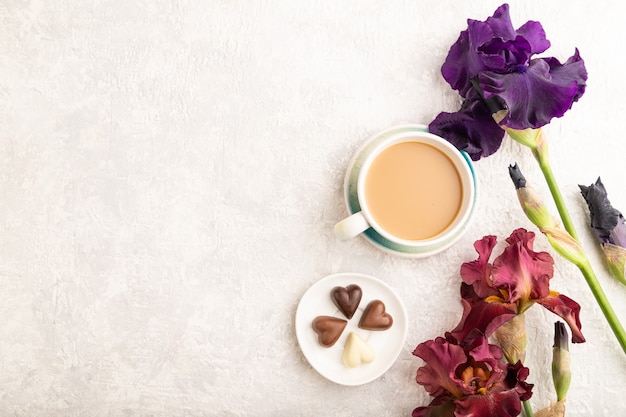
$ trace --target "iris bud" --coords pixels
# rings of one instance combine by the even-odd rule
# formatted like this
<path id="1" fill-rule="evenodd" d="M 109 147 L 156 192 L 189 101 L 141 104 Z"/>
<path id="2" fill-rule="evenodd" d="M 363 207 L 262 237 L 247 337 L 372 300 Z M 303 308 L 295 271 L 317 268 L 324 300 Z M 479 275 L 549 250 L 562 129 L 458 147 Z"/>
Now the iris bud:
<path id="1" fill-rule="evenodd" d="M 565 400 L 567 392 L 569 388 L 571 380 L 571 363 L 570 354 L 568 346 L 568 333 L 563 322 L 555 322 L 555 331 L 553 351 L 552 372 L 553 381 L 557 395 L 558 402 L 559 401 Z"/>
<path id="2" fill-rule="evenodd" d="M 524 212 L 531 222 L 536 225 L 547 238 L 552 247 L 563 257 L 574 264 L 579 265 L 585 261 L 585 256 L 581 246 L 568 232 L 563 229 L 558 221 L 551 215 L 536 191 L 527 185 L 525 178 L 516 164 L 509 166 L 509 173 L 512 180 L 515 185 L 519 201 Z"/>
<path id="3" fill-rule="evenodd" d="M 607 190 L 599 177 L 596 182 L 588 186 L 579 185 L 582 194 L 588 206 L 590 214 L 590 224 L 595 233 L 604 253 L 609 270 L 613 276 L 626 285 L 625 271 L 626 259 L 626 224 L 622 213 L 613 207 L 608 198 Z"/>
<path id="4" fill-rule="evenodd" d="M 554 227 L 559 225 L 550 213 L 538 194 L 533 188 L 527 186 L 526 180 L 517 164 L 509 166 L 509 174 L 516 188 L 518 199 L 524 212 L 532 223 L 539 227 Z"/>

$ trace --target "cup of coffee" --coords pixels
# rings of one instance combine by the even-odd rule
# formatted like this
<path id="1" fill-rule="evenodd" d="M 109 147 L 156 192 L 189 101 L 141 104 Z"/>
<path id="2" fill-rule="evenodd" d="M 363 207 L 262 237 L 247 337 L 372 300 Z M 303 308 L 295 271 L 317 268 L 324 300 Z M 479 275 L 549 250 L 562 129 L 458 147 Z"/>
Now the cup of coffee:
<path id="1" fill-rule="evenodd" d="M 470 158 L 445 140 L 428 132 L 426 127 L 421 125 L 405 125 L 389 129 L 374 136 L 359 149 L 351 161 L 345 180 L 345 190 L 349 216 L 335 224 L 335 233 L 341 240 L 347 240 L 362 234 L 379 248 L 398 254 L 413 257 L 428 256 L 446 249 L 459 239 L 466 228 L 472 215 L 476 197 L 476 180 Z"/>

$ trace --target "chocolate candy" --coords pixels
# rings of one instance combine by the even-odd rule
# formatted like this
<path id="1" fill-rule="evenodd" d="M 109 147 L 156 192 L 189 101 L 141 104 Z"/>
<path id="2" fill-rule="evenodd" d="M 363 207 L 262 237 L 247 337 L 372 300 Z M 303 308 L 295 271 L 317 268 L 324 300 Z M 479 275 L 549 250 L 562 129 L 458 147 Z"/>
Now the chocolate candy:
<path id="1" fill-rule="evenodd" d="M 371 347 L 355 333 L 351 332 L 348 337 L 342 355 L 342 362 L 347 367 L 353 368 L 365 363 L 371 363 L 375 358 L 375 353 Z"/>
<path id="2" fill-rule="evenodd" d="M 330 295 L 333 302 L 348 319 L 351 319 L 355 313 L 358 307 L 362 297 L 362 290 L 358 285 L 352 284 L 344 288 L 338 286 L 333 288 Z"/>
<path id="3" fill-rule="evenodd" d="M 318 316 L 313 320 L 312 325 L 313 330 L 317 333 L 319 344 L 326 347 L 331 347 L 337 342 L 347 324 L 347 321 L 342 319 L 330 316 Z"/>
<path id="4" fill-rule="evenodd" d="M 363 329 L 376 331 L 377 330 L 388 330 L 393 324 L 393 317 L 386 312 L 384 303 L 379 300 L 373 300 L 368 304 L 363 313 L 358 326 Z"/>

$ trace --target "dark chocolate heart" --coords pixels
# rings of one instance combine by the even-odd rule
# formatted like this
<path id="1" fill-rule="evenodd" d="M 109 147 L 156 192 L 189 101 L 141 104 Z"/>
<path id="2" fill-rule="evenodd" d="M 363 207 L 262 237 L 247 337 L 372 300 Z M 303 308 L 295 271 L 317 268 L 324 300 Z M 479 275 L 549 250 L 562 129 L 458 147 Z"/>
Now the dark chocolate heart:
<path id="1" fill-rule="evenodd" d="M 333 302 L 348 319 L 351 319 L 355 313 L 358 307 L 362 297 L 362 289 L 357 285 L 353 284 L 346 287 L 334 287 L 331 291 L 331 298 Z"/>
<path id="2" fill-rule="evenodd" d="M 312 325 L 313 330 L 318 334 L 318 341 L 320 345 L 327 347 L 333 346 L 338 340 L 347 324 L 347 321 L 342 319 L 330 316 L 318 316 L 313 320 Z"/>
<path id="3" fill-rule="evenodd" d="M 358 326 L 363 329 L 370 330 L 385 330 L 390 328 L 393 324 L 393 317 L 386 312 L 385 304 L 379 300 L 373 300 L 368 304 L 363 313 Z"/>

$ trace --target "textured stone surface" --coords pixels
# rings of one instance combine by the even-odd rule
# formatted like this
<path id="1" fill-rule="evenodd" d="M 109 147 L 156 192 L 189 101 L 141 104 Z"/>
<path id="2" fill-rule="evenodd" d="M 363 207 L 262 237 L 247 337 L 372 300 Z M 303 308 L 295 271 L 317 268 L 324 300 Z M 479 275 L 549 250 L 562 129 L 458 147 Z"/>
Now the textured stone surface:
<path id="1" fill-rule="evenodd" d="M 442 254 L 423 260 L 405 260 L 378 252 L 361 238 L 342 244 L 332 236 L 332 226 L 345 215 L 341 190 L 344 171 L 352 153 L 367 136 L 401 122 L 427 123 L 441 110 L 454 110 L 458 99 L 439 76 L 439 66 L 468 17 L 483 20 L 500 2 L 417 1 L 93 1 L 4 1 L 0 7 L 0 416 L 351 416 L 355 415 L 406 416 L 430 399 L 413 380 L 421 361 L 410 354 L 417 344 L 454 327 L 462 309 L 457 299 L 460 263 L 474 259 L 473 241 L 489 233 L 504 239 L 516 226 L 534 229 L 521 213 L 507 175 L 507 165 L 516 161 L 546 200 L 549 195 L 531 156 L 518 145 L 507 141 L 498 154 L 477 164 L 480 192 L 477 217 L 461 242 Z M 584 0 L 567 2 L 511 1 L 512 20 L 518 26 L 530 19 L 542 21 L 553 46 L 548 52 L 564 60 L 579 46 L 590 74 L 588 91 L 571 112 L 548 127 L 554 169 L 583 241 L 619 317 L 626 322 L 626 290 L 609 280 L 586 224 L 586 212 L 576 184 L 590 184 L 600 174 L 616 207 L 626 210 L 623 162 L 626 146 L 620 127 L 626 92 L 620 55 L 626 34 L 624 2 L 606 1 L 592 7 Z M 295 336 L 293 320 L 298 301 L 307 288 L 327 274 L 350 271 L 371 274 L 391 284 L 401 295 L 410 317 L 408 341 L 396 363 L 382 378 L 361 387 L 336 386 L 317 374 L 301 355 Z M 577 269 L 558 259 L 553 287 L 583 304 L 582 323 L 588 343 L 572 347 L 573 378 L 567 416 L 623 416 L 626 361 Z M 554 316 L 536 307 L 528 311 L 530 380 L 535 384 L 534 406 L 546 405 L 555 398 L 548 378 Z M 549 250 L 545 240 L 538 236 L 537 248 Z"/>

